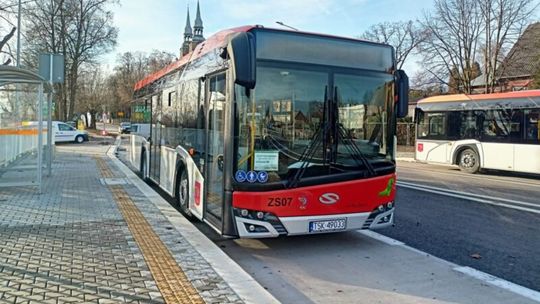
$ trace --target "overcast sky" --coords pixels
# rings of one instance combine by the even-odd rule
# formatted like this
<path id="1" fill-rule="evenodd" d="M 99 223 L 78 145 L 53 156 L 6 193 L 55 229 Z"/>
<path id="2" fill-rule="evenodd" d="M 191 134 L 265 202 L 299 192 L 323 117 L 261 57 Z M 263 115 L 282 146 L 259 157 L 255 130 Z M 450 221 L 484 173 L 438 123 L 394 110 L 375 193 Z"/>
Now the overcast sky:
<path id="1" fill-rule="evenodd" d="M 408 20 L 420 18 L 424 11 L 431 9 L 432 0 L 200 0 L 201 12 L 204 25 L 204 36 L 208 37 L 220 30 L 248 24 L 259 24 L 268 27 L 282 27 L 274 22 L 277 20 L 301 30 L 324 33 L 341 36 L 355 37 L 360 35 L 370 26 L 379 22 Z M 113 8 L 115 23 L 119 30 L 118 45 L 113 53 L 104 57 L 103 61 L 113 66 L 118 54 L 128 51 L 140 51 L 149 52 L 154 49 L 163 50 L 177 54 L 183 39 L 187 7 L 189 6 L 192 24 L 195 17 L 197 0 L 122 0 Z"/>

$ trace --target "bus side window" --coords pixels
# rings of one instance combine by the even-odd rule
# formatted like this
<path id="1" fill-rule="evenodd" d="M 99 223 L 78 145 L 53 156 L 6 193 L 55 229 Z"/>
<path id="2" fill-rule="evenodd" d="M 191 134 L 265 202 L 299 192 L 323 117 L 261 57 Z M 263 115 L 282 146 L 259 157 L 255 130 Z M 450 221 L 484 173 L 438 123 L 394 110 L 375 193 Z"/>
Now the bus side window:
<path id="1" fill-rule="evenodd" d="M 428 133 L 429 129 L 427 117 L 428 113 L 426 113 L 419 109 L 416 109 L 416 117 L 418 128 L 417 133 L 418 131 L 417 136 L 419 138 L 424 138 L 428 136 Z"/>
<path id="2" fill-rule="evenodd" d="M 526 110 L 525 115 L 525 132 L 527 141 L 531 141 L 533 142 L 540 143 L 540 111 L 539 109 L 536 109 L 532 110 Z"/>
<path id="3" fill-rule="evenodd" d="M 429 115 L 429 135 L 432 136 L 441 136 L 445 135 L 445 118 L 444 113 L 435 113 Z"/>

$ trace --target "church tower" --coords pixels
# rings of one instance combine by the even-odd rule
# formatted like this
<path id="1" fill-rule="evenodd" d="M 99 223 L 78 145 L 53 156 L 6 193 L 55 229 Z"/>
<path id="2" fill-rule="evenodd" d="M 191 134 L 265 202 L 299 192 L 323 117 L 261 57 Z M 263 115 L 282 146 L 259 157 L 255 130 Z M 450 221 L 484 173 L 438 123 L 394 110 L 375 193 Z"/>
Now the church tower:
<path id="1" fill-rule="evenodd" d="M 194 44 L 197 44 L 205 40 L 203 36 L 203 24 L 200 12 L 200 7 L 199 2 L 198 0 L 197 5 L 196 18 L 194 24 L 194 28 L 193 26 L 194 33 L 193 40 Z"/>
<path id="2" fill-rule="evenodd" d="M 188 6 L 187 15 L 186 24 L 184 32 L 184 41 L 182 45 L 180 53 L 181 53 L 181 57 L 190 52 L 191 50 L 191 46 L 193 35 L 193 34 L 190 22 L 189 8 Z"/>
<path id="3" fill-rule="evenodd" d="M 194 24 L 193 29 L 192 29 L 190 21 L 189 6 L 188 9 L 186 23 L 184 34 L 184 41 L 181 48 L 181 57 L 185 55 L 194 50 L 197 45 L 205 40 L 203 33 L 203 24 L 200 11 L 199 0 L 197 3 L 196 18 Z"/>

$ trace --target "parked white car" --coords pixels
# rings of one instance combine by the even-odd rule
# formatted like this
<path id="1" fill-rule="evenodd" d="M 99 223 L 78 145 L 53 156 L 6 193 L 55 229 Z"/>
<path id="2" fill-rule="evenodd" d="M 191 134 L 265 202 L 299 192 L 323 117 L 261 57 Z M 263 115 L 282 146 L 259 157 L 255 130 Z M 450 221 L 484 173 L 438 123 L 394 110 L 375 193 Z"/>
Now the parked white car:
<path id="1" fill-rule="evenodd" d="M 53 121 L 52 124 L 53 129 L 52 130 L 54 137 L 55 143 L 62 142 L 71 142 L 82 143 L 89 140 L 88 132 L 83 130 L 79 130 L 63 122 L 57 121 Z M 47 127 L 47 123 L 43 121 L 43 127 L 45 128 Z M 37 122 L 30 122 L 30 125 L 37 125 Z"/>
<path id="2" fill-rule="evenodd" d="M 52 121 L 55 143 L 60 142 L 71 142 L 82 143 L 89 140 L 88 132 L 83 130 L 79 130 L 67 124 L 62 122 L 54 121 L 53 123 Z"/>

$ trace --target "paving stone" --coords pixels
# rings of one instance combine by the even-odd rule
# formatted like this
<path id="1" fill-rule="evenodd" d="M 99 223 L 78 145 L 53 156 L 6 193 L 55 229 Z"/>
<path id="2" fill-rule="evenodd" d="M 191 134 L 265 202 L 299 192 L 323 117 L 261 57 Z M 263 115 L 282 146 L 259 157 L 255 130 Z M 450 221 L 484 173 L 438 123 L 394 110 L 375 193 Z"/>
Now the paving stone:
<path id="1" fill-rule="evenodd" d="M 12 303 L 20 301 L 26 303 L 67 303 L 74 302 L 97 303 L 163 303 L 163 297 L 157 286 L 145 260 L 120 211 L 108 186 L 100 182 L 103 177 L 106 184 L 115 184 L 125 190 L 163 243 L 167 245 L 174 259 L 207 303 L 239 303 L 239 298 L 202 257 L 183 237 L 177 229 L 166 229 L 172 226 L 164 215 L 133 185 L 125 182 L 125 176 L 116 169 L 110 160 L 105 159 L 110 176 L 102 176 L 95 159 L 87 155 L 70 153 L 59 153 L 53 165 L 53 176 L 44 179 L 44 193 L 40 195 L 32 188 L 3 189 L 0 193 L 1 202 L 0 209 L 0 303 Z M 165 276 L 168 270 L 164 267 Z"/>

